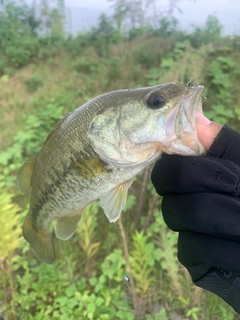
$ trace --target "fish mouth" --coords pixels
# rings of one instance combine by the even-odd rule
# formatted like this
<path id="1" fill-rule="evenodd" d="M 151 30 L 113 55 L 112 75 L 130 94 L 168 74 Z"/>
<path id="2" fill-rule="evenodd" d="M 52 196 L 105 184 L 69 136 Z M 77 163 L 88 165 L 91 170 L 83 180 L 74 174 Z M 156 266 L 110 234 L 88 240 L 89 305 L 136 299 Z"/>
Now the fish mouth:
<path id="1" fill-rule="evenodd" d="M 172 137 L 171 141 L 180 141 L 190 148 L 192 150 L 192 154 L 202 154 L 205 152 L 204 148 L 201 144 L 198 139 L 196 127 L 197 115 L 199 114 L 203 114 L 202 107 L 202 93 L 204 89 L 204 86 L 195 84 L 196 83 L 189 83 L 192 84 L 187 86 L 176 106 L 168 116 L 166 120 L 166 136 Z"/>
<path id="2" fill-rule="evenodd" d="M 189 127 L 184 122 L 186 117 L 186 119 L 192 127 L 192 129 L 196 131 L 196 121 L 197 113 L 203 113 L 202 108 L 202 95 L 204 88 L 204 86 L 200 85 L 201 86 L 195 85 L 197 86 L 186 87 L 185 97 L 183 97 L 181 101 L 181 105 L 175 126 L 175 132 L 178 137 L 181 137 L 181 133 L 182 129 L 185 129 Z"/>

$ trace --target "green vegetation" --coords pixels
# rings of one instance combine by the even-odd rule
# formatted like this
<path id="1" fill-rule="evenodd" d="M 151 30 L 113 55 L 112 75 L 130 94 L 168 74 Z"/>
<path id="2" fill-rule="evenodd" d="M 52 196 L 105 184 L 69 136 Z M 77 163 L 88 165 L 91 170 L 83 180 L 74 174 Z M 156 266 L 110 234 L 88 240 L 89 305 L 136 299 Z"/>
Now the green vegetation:
<path id="1" fill-rule="evenodd" d="M 63 31 L 64 15 L 64 2 L 59 0 L 56 5 L 48 6 L 47 1 L 36 1 L 31 7 L 22 1 L 0 1 L 0 187 L 0 220 L 1 226 L 0 249 L 0 319 L 27 319 L 131 320 L 169 320 L 175 314 L 183 319 L 206 320 L 232 320 L 240 318 L 224 302 L 215 296 L 192 285 L 190 277 L 176 259 L 177 235 L 169 230 L 164 223 L 160 212 L 161 200 L 155 193 L 149 181 L 150 168 L 138 177 L 131 188 L 125 211 L 120 221 L 114 224 L 109 224 L 97 202 L 86 209 L 76 234 L 67 242 L 56 241 L 57 250 L 57 261 L 52 265 L 45 265 L 36 260 L 27 243 L 21 236 L 21 227 L 27 211 L 27 199 L 18 195 L 15 185 L 16 173 L 27 158 L 37 151 L 51 129 L 61 116 L 99 94 L 117 89 L 152 85 L 172 81 L 185 83 L 192 81 L 205 85 L 207 99 L 204 104 L 205 114 L 212 119 L 239 129 L 240 113 L 240 100 L 239 96 L 240 74 L 238 67 L 240 56 L 240 36 L 226 37 L 221 36 L 221 23 L 214 17 L 209 17 L 203 28 L 196 27 L 189 31 L 179 31 L 177 20 L 162 16 L 151 25 L 144 22 L 149 20 L 138 12 L 133 16 L 130 7 L 120 6 L 121 2 L 115 1 L 114 17 L 100 16 L 98 25 L 89 32 L 81 33 L 74 37 L 65 35 Z M 123 282 L 124 275 L 130 276 L 130 282 Z"/>

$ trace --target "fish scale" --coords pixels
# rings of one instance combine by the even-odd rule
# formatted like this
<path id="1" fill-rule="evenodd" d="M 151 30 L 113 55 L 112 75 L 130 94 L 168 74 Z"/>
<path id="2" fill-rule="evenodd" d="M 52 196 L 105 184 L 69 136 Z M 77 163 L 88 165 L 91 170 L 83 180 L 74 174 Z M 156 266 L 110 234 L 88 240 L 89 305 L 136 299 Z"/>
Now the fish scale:
<path id="1" fill-rule="evenodd" d="M 17 179 L 18 185 L 23 193 L 31 192 L 29 211 L 25 219 L 23 227 L 23 235 L 30 244 L 36 256 L 41 260 L 47 263 L 53 263 L 55 254 L 50 227 L 51 221 L 56 220 L 55 229 L 56 236 L 60 239 L 65 240 L 69 239 L 75 231 L 84 208 L 93 201 L 100 199 L 101 205 L 109 221 L 113 222 L 118 219 L 126 202 L 128 190 L 134 177 L 150 164 L 158 159 L 162 152 L 173 153 L 185 155 L 202 154 L 204 150 L 197 137 L 195 125 L 195 114 L 201 112 L 201 94 L 204 86 L 197 86 L 190 87 L 175 83 L 169 83 L 156 86 L 128 90 L 120 90 L 104 94 L 91 100 L 65 116 L 52 130 L 38 153 L 27 161 L 20 170 Z"/>

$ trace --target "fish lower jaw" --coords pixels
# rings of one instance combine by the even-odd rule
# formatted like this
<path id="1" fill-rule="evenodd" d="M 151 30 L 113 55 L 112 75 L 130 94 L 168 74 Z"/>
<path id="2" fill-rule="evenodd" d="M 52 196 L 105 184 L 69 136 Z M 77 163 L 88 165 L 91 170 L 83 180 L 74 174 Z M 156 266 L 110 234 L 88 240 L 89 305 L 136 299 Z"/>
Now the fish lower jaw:
<path id="1" fill-rule="evenodd" d="M 165 153 L 170 154 L 174 154 L 186 156 L 202 155 L 205 153 L 205 149 L 204 148 L 200 142 L 191 141 L 191 140 L 182 142 L 184 141 L 177 139 L 175 140 L 174 140 L 168 145 L 164 151 Z"/>

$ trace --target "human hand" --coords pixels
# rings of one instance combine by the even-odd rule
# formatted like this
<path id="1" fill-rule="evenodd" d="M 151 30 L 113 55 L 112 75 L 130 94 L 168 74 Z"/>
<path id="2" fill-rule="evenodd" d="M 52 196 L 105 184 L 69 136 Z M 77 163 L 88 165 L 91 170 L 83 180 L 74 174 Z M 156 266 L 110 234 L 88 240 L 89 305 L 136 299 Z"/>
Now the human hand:
<path id="1" fill-rule="evenodd" d="M 222 128 L 223 127 L 219 124 L 215 122 L 212 122 L 206 118 L 203 114 L 198 113 L 197 116 L 198 121 L 196 123 L 196 127 L 199 141 L 201 142 L 204 147 L 206 151 L 208 151 Z"/>
<path id="2" fill-rule="evenodd" d="M 179 232 L 178 249 L 178 257 L 180 261 L 188 270 L 195 284 L 218 295 L 231 305 L 240 314 L 240 191 L 240 134 L 225 126 L 221 128 L 220 124 L 202 122 L 197 124 L 198 138 L 208 152 L 206 156 L 198 157 L 187 157 L 171 155 L 163 155 L 162 159 L 155 164 L 152 173 L 152 181 L 158 193 L 163 196 L 162 208 L 164 220 L 171 229 Z"/>

